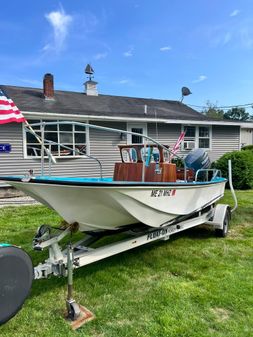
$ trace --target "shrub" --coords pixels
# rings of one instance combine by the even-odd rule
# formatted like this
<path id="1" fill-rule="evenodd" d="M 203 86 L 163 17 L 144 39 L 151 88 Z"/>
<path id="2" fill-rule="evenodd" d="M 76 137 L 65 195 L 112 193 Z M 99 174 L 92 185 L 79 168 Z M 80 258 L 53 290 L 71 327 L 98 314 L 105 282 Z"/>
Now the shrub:
<path id="1" fill-rule="evenodd" d="M 253 151 L 247 150 L 242 151 L 235 151 L 225 154 L 214 163 L 214 167 L 221 170 L 223 177 L 228 178 L 228 160 L 231 159 L 232 165 L 232 169 L 233 185 L 235 189 L 248 189 L 253 188 Z"/>
<path id="2" fill-rule="evenodd" d="M 185 167 L 184 166 L 184 164 L 183 159 L 176 157 L 174 157 L 171 162 L 174 164 L 176 164 L 176 167 L 181 168 Z"/>
<path id="3" fill-rule="evenodd" d="M 251 150 L 253 153 L 253 145 L 249 145 L 242 147 L 242 150 Z"/>

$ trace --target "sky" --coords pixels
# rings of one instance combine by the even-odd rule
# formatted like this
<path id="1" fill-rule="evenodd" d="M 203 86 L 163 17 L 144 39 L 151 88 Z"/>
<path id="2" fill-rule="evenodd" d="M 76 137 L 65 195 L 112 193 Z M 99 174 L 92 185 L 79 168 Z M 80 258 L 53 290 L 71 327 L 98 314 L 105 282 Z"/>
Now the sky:
<path id="1" fill-rule="evenodd" d="M 83 84 L 87 79 L 84 69 L 87 63 L 91 64 L 95 72 L 94 80 L 98 82 L 98 92 L 101 94 L 174 100 L 181 100 L 181 88 L 186 85 L 193 94 L 184 98 L 184 103 L 204 107 L 208 101 L 219 106 L 234 106 L 253 102 L 253 0 L 236 0 L 158 0 L 154 1 L 140 0 L 71 0 L 56 1 L 52 0 L 35 1 L 31 0 L 11 0 L 7 2 L 1 0 L 0 21 L 1 38 L 0 43 L 0 84 L 41 88 L 44 73 L 54 74 L 55 89 L 61 90 L 83 92 Z"/>

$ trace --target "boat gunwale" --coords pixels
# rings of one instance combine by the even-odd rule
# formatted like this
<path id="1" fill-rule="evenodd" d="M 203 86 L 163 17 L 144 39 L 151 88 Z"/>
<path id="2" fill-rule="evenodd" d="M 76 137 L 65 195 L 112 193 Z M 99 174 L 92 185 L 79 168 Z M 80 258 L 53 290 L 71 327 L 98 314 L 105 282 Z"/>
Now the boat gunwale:
<path id="1" fill-rule="evenodd" d="M 0 176 L 0 180 L 3 180 L 7 182 L 27 183 L 47 185 L 73 186 L 88 187 L 134 187 L 164 187 L 168 188 L 170 186 L 174 187 L 179 187 L 183 186 L 192 187 L 213 185 L 222 183 L 226 183 L 228 181 L 226 178 L 220 177 L 212 181 L 205 181 L 201 182 L 197 181 L 187 182 L 183 181 L 171 182 L 152 182 L 130 181 L 99 181 L 99 177 L 97 181 L 88 181 L 88 180 L 90 178 L 82 178 L 87 179 L 87 181 L 83 181 L 77 180 L 78 178 L 72 177 L 68 177 L 69 180 L 66 180 L 66 177 L 62 177 L 62 181 L 60 177 L 54 177 L 58 179 L 54 179 L 53 177 L 32 177 L 27 181 L 23 181 L 24 176 L 5 176 L 7 177 Z"/>

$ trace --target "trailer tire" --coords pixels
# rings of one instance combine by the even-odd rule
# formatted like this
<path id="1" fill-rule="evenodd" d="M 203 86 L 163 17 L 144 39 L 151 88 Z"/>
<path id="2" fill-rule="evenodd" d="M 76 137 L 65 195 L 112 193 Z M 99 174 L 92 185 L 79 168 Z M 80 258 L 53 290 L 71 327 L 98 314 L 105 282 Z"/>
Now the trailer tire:
<path id="1" fill-rule="evenodd" d="M 221 229 L 217 228 L 215 231 L 215 233 L 217 237 L 221 237 L 225 238 L 227 236 L 228 232 L 229 224 L 231 216 L 230 211 L 229 207 L 228 209 L 227 207 L 226 211 L 223 221 L 223 228 Z"/>

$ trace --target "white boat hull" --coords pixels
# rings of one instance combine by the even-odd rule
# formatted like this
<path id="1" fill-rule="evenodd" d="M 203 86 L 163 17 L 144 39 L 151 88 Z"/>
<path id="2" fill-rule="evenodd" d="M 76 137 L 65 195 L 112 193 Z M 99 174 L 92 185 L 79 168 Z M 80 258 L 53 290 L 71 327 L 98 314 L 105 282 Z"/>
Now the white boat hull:
<path id="1" fill-rule="evenodd" d="M 78 222 L 80 231 L 112 230 L 123 226 L 138 223 L 143 223 L 151 227 L 159 227 L 171 220 L 179 216 L 191 214 L 193 212 L 215 202 L 223 196 L 226 180 L 213 183 L 191 184 L 177 184 L 153 186 L 138 185 L 134 186 L 112 186 L 99 185 L 93 186 L 83 186 L 46 183 L 9 181 L 11 185 L 31 196 L 40 202 L 53 209 L 69 223 Z"/>

